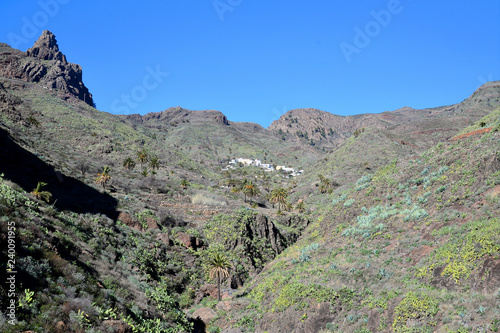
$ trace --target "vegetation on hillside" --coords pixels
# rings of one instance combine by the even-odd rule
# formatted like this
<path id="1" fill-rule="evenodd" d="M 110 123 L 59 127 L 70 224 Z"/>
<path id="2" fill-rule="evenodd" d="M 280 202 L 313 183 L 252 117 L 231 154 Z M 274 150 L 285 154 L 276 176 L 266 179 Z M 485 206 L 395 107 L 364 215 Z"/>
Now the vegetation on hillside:
<path id="1" fill-rule="evenodd" d="M 427 150 L 433 133 L 407 135 L 428 135 L 430 141 L 418 140 L 419 146 L 378 128 L 362 127 L 326 151 L 326 143 L 316 145 L 303 131 L 295 138 L 284 130 L 278 135 L 245 125 L 174 123 L 155 127 L 150 124 L 132 124 L 129 120 L 95 110 L 84 103 L 34 85 L 5 81 L 0 88 L 2 153 L 21 152 L 35 167 L 16 161 L 17 170 L 3 161 L 0 182 L 0 244 L 4 250 L 15 238 L 15 252 L 1 251 L 1 281 L 16 270 L 15 298 L 10 295 L 7 283 L 0 286 L 1 307 L 14 300 L 17 322 L 10 326 L 8 312 L 0 313 L 0 328 L 6 332 L 32 331 L 97 332 L 129 331 L 136 332 L 219 332 L 229 327 L 245 332 L 286 330 L 292 332 L 435 332 L 495 331 L 499 330 L 500 302 L 500 108 Z M 304 175 L 293 178 L 278 172 L 270 173 L 256 167 L 238 167 L 222 171 L 230 159 L 240 155 L 273 163 L 305 167 Z M 338 132 L 316 125 L 310 135 L 320 140 L 336 140 Z M 299 128 L 300 119 L 288 117 L 290 128 Z M 65 197 L 78 198 L 72 205 L 60 205 Z M 478 106 L 494 103 L 476 96 Z M 477 110 L 469 99 L 470 110 Z"/>

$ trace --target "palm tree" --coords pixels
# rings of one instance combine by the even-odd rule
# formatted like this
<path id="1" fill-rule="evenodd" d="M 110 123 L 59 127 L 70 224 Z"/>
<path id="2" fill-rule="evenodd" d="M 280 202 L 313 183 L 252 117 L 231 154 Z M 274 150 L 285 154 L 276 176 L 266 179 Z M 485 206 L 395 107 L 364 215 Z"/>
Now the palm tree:
<path id="1" fill-rule="evenodd" d="M 333 186 L 334 186 L 334 182 L 333 182 L 328 178 L 326 178 L 321 175 L 318 176 L 321 182 L 320 186 L 319 187 L 320 193 L 327 193 L 325 192 L 332 193 L 333 191 L 332 185 Z"/>
<path id="2" fill-rule="evenodd" d="M 185 190 L 189 185 L 189 184 L 188 180 L 183 178 L 180 183 L 182 188 Z"/>
<path id="3" fill-rule="evenodd" d="M 281 210 L 287 206 L 287 200 L 288 194 L 286 189 L 282 187 L 279 187 L 272 190 L 269 201 L 273 203 L 277 203 L 278 205 L 278 209 Z"/>
<path id="4" fill-rule="evenodd" d="M 252 198 L 260 194 L 260 190 L 256 187 L 258 186 L 254 184 L 250 181 L 250 182 L 246 184 L 243 190 L 243 192 L 245 195 L 245 201 L 246 203 L 246 198 L 247 194 L 250 198 Z"/>
<path id="5" fill-rule="evenodd" d="M 230 263 L 228 258 L 224 254 L 217 252 L 212 255 L 208 262 L 209 273 L 209 277 L 212 279 L 217 278 L 218 294 L 218 300 L 221 301 L 221 291 L 220 287 L 221 279 L 229 278 Z"/>
<path id="6" fill-rule="evenodd" d="M 149 161 L 149 165 L 152 170 L 158 169 L 160 165 L 160 162 L 158 156 L 154 155 L 152 156 L 151 156 Z"/>
<path id="7" fill-rule="evenodd" d="M 136 164 L 134 160 L 130 157 L 129 157 L 124 160 L 123 165 L 125 168 L 129 169 L 129 170 L 134 168 Z"/>
<path id="8" fill-rule="evenodd" d="M 297 204 L 295 208 L 296 208 L 298 212 L 302 213 L 306 210 L 304 201 L 301 198 Z"/>
<path id="9" fill-rule="evenodd" d="M 35 126 L 35 127 L 39 127 L 40 126 L 40 122 L 32 115 L 30 115 L 26 120 L 29 124 Z"/>
<path id="10" fill-rule="evenodd" d="M 106 184 L 112 177 L 108 174 L 111 172 L 111 168 L 109 166 L 105 166 L 103 169 L 103 171 L 100 175 L 99 173 L 98 176 L 95 180 L 95 182 L 99 184 L 105 189 Z"/>
<path id="11" fill-rule="evenodd" d="M 46 201 L 47 202 L 49 202 L 52 196 L 53 195 L 49 192 L 47 191 L 43 191 L 40 189 L 48 184 L 44 182 L 38 182 L 36 187 L 31 193 L 34 197 L 38 199 L 42 199 Z"/>
<path id="12" fill-rule="evenodd" d="M 140 163 L 143 164 L 149 161 L 148 151 L 147 153 L 146 149 L 141 149 L 143 150 L 138 151 L 136 155 L 137 155 L 137 158 Z"/>

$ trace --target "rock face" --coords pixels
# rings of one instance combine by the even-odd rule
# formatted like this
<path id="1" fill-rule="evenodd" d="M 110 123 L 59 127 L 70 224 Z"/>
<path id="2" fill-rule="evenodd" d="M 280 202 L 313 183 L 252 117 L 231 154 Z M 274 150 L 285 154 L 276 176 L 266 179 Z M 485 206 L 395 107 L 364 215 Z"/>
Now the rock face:
<path id="1" fill-rule="evenodd" d="M 142 116 L 138 114 L 126 115 L 121 116 L 124 120 L 133 124 L 141 124 L 147 127 L 159 129 L 166 128 L 184 123 L 195 124 L 201 124 L 210 123 L 229 126 L 230 124 L 226 116 L 222 112 L 214 110 L 194 111 L 185 109 L 181 107 L 173 107 L 163 111 L 148 113 Z"/>
<path id="2" fill-rule="evenodd" d="M 0 75 L 15 79 L 19 79 L 29 82 L 39 82 L 44 84 L 48 88 L 64 92 L 72 95 L 92 106 L 94 105 L 92 95 L 82 81 L 82 69 L 80 65 L 74 64 L 68 62 L 65 55 L 60 51 L 55 36 L 49 31 L 45 30 L 36 42 L 33 47 L 27 50 L 25 54 L 18 52 L 10 48 L 2 47 L 0 57 Z"/>
<path id="3" fill-rule="evenodd" d="M 60 51 L 54 34 L 46 30 L 42 34 L 39 38 L 35 43 L 34 46 L 26 51 L 26 56 L 37 58 L 43 60 L 57 60 L 67 62 L 66 58 Z"/>
<path id="4" fill-rule="evenodd" d="M 206 307 L 203 307 L 198 309 L 192 314 L 192 318 L 198 319 L 202 321 L 206 325 L 208 325 L 212 319 L 214 319 L 217 315 L 215 311 L 210 308 Z"/>

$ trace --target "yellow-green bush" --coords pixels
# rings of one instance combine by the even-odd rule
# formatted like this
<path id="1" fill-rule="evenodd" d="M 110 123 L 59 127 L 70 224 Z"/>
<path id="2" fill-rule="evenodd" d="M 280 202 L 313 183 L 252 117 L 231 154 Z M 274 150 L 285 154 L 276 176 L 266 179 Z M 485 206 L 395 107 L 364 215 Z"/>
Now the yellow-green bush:
<path id="1" fill-rule="evenodd" d="M 468 279 L 474 268 L 482 266 L 479 262 L 488 256 L 500 257 L 500 219 L 495 219 L 483 220 L 467 223 L 460 227 L 459 232 L 455 233 L 449 241 L 431 253 L 427 264 L 417 270 L 417 277 L 432 277 L 432 272 L 438 267 L 445 266 L 440 276 L 447 277 L 451 277 L 457 285 Z"/>
<path id="2" fill-rule="evenodd" d="M 436 322 L 433 319 L 439 310 L 438 301 L 428 295 L 409 291 L 404 298 L 395 309 L 393 328 L 396 333 L 401 332 L 423 332 L 432 331 L 429 326 L 435 326 Z M 418 321 L 419 323 L 418 327 L 414 327 L 411 323 L 413 321 Z"/>

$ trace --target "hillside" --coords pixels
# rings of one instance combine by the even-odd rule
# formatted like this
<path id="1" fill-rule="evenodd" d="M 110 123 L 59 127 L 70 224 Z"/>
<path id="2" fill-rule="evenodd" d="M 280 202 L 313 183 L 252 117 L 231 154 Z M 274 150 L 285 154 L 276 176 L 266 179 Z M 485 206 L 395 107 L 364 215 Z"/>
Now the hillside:
<path id="1" fill-rule="evenodd" d="M 380 130 L 395 141 L 404 144 L 410 145 L 422 151 L 439 142 L 448 139 L 454 133 L 462 129 L 497 108 L 500 102 L 499 96 L 500 86 L 499 82 L 491 82 L 482 86 L 469 97 L 460 103 L 448 106 L 418 110 L 406 107 L 393 111 L 388 111 L 377 114 L 362 114 L 351 116 L 340 116 L 316 109 L 298 109 L 287 112 L 269 126 L 269 130 L 281 135 L 288 140 L 295 140 L 302 139 L 320 147 L 330 150 L 340 145 L 355 132 L 368 128 Z"/>
<path id="2" fill-rule="evenodd" d="M 342 332 L 412 331 L 425 332 L 497 331 L 499 326 L 500 300 L 498 287 L 500 282 L 500 222 L 497 217 L 500 206 L 500 118 L 497 111 L 485 119 L 494 128 L 491 133 L 474 135 L 440 144 L 409 160 L 396 160 L 372 174 L 368 173 L 359 178 L 354 189 L 322 195 L 328 200 L 318 208 L 316 221 L 309 226 L 301 238 L 264 269 L 233 302 L 229 301 L 223 307 L 234 309 L 218 319 L 218 324 L 234 323 L 245 331 Z M 245 304 L 245 310 L 238 310 L 237 304 Z"/>
<path id="3" fill-rule="evenodd" d="M 421 110 L 405 108 L 396 111 L 344 117 L 313 109 L 291 110 L 266 129 L 255 123 L 233 122 L 217 110 L 194 111 L 176 107 L 143 115 L 115 115 L 95 109 L 78 65 L 68 63 L 51 33 L 46 31 L 26 54 L 0 43 L 0 245 L 5 249 L 15 242 L 15 250 L 1 252 L 1 280 L 15 275 L 15 283 L 0 285 L 0 325 L 2 332 L 372 332 L 461 332 L 465 329 L 484 331 L 497 329 L 499 316 L 500 234 L 498 216 L 500 195 L 500 82 L 488 82 L 462 102 L 455 105 Z M 222 284 L 223 301 L 217 301 L 217 280 L 210 276 L 211 263 L 218 254 L 227 260 L 229 271 Z M 266 170 L 257 165 L 229 164 L 235 158 L 257 159 L 263 163 L 305 170 L 295 178 L 282 170 Z"/>

